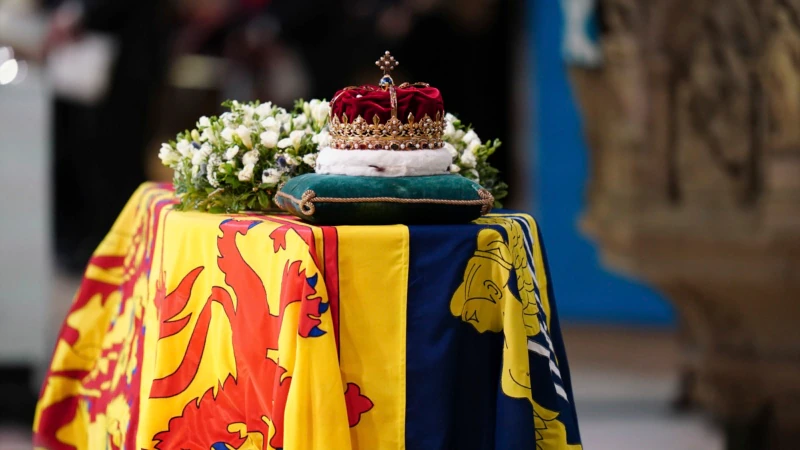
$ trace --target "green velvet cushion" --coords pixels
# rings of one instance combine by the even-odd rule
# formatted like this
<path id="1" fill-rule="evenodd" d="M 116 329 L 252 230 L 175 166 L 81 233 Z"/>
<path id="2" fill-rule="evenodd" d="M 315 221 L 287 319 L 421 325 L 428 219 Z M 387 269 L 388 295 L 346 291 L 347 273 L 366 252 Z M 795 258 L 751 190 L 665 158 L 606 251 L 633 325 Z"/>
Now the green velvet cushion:
<path id="1" fill-rule="evenodd" d="M 429 223 L 463 223 L 471 221 L 488 212 L 494 201 L 490 193 L 474 182 L 456 174 L 413 177 L 371 177 L 313 174 L 306 174 L 291 179 L 283 186 L 275 197 L 275 201 L 280 208 L 315 224 L 354 225 L 412 224 Z"/>

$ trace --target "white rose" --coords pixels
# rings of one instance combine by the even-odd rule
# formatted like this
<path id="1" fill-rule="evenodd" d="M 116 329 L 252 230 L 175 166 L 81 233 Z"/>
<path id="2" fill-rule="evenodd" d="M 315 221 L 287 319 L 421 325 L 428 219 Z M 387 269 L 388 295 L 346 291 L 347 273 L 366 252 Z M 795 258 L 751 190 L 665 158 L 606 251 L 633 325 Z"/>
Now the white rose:
<path id="1" fill-rule="evenodd" d="M 204 144 L 201 148 L 194 153 L 192 159 L 192 164 L 196 166 L 203 164 L 211 153 L 212 149 L 208 144 Z"/>
<path id="2" fill-rule="evenodd" d="M 262 175 L 262 183 L 267 184 L 274 185 L 280 182 L 281 178 L 282 172 L 273 168 L 263 170 Z"/>
<path id="3" fill-rule="evenodd" d="M 259 153 L 258 151 L 254 149 L 243 154 L 242 159 L 242 161 L 245 166 L 258 164 L 257 163 L 259 158 Z"/>
<path id="4" fill-rule="evenodd" d="M 264 132 L 260 134 L 260 140 L 262 145 L 267 148 L 273 148 L 277 145 L 279 136 L 277 132 L 270 130 Z"/>
<path id="5" fill-rule="evenodd" d="M 277 147 L 281 149 L 287 148 L 292 146 L 292 140 L 289 138 L 284 138 L 280 140 L 279 140 L 277 144 Z"/>
<path id="6" fill-rule="evenodd" d="M 302 140 L 306 133 L 305 130 L 295 130 L 290 133 L 290 138 L 292 142 L 292 146 L 296 148 L 299 148 L 301 144 Z"/>
<path id="7" fill-rule="evenodd" d="M 456 130 L 452 123 L 450 121 L 446 121 L 446 126 L 444 132 L 444 136 L 448 138 L 450 138 L 454 136 Z"/>
<path id="8" fill-rule="evenodd" d="M 445 114 L 445 119 L 448 123 L 452 123 L 458 120 L 454 115 L 448 112 L 448 113 Z"/>
<path id="9" fill-rule="evenodd" d="M 251 130 L 243 125 L 240 125 L 236 130 L 237 135 L 239 136 L 245 146 L 249 149 L 251 149 L 253 145 L 251 137 Z"/>
<path id="10" fill-rule="evenodd" d="M 313 99 L 308 102 L 304 102 L 304 103 L 302 108 L 305 115 L 313 117 L 312 111 L 320 102 L 321 101 L 317 99 Z"/>
<path id="11" fill-rule="evenodd" d="M 474 153 L 466 151 L 460 155 L 460 163 L 464 166 L 468 168 L 473 168 L 477 165 L 477 160 Z"/>
<path id="12" fill-rule="evenodd" d="M 478 136 L 473 130 L 469 130 L 461 139 L 465 144 L 469 144 L 474 141 L 477 141 L 479 145 L 480 144 L 480 140 Z"/>
<path id="13" fill-rule="evenodd" d="M 293 130 L 288 138 L 281 139 L 278 143 L 278 147 L 282 149 L 289 147 L 299 148 L 303 137 L 307 133 L 303 130 Z"/>
<path id="14" fill-rule="evenodd" d="M 228 148 L 224 156 L 227 161 L 231 161 L 232 160 L 236 157 L 240 150 L 238 146 L 233 146 L 229 148 Z"/>
<path id="15" fill-rule="evenodd" d="M 448 169 L 450 173 L 457 173 L 461 171 L 460 167 L 454 164 L 451 164 Z"/>
<path id="16" fill-rule="evenodd" d="M 193 147 L 191 143 L 187 140 L 183 139 L 178 142 L 176 146 L 177 147 L 177 151 L 184 157 L 189 157 L 192 152 Z"/>
<path id="17" fill-rule="evenodd" d="M 312 142 L 316 143 L 319 149 L 321 149 L 329 146 L 331 138 L 329 133 L 326 129 L 317 134 L 312 137 Z"/>
<path id="18" fill-rule="evenodd" d="M 227 142 L 231 142 L 233 141 L 233 137 L 236 132 L 234 129 L 226 127 L 221 133 L 221 137 Z"/>
<path id="19" fill-rule="evenodd" d="M 318 154 L 316 153 L 311 153 L 307 154 L 302 157 L 302 161 L 307 165 L 311 167 L 315 167 L 316 161 Z"/>
<path id="20" fill-rule="evenodd" d="M 213 143 L 211 144 L 215 144 L 217 143 L 217 139 L 212 128 L 208 127 L 210 128 L 206 128 L 201 132 L 200 139 L 202 141 L 207 141 Z"/>
<path id="21" fill-rule="evenodd" d="M 173 151 L 175 151 L 171 145 L 167 143 L 162 143 L 161 145 L 160 152 Z"/>
<path id="22" fill-rule="evenodd" d="M 453 135 L 452 137 L 454 140 L 458 140 L 462 139 L 465 134 L 466 133 L 462 130 L 456 130 Z"/>
<path id="23" fill-rule="evenodd" d="M 324 130 L 312 137 L 312 142 L 316 143 L 320 149 L 327 147 L 330 145 L 331 138 L 329 132 L 326 130 Z"/>
<path id="24" fill-rule="evenodd" d="M 261 125 L 267 130 L 276 132 L 280 131 L 281 124 L 273 117 L 267 117 L 267 118 L 262 121 L 261 120 Z"/>
<path id="25" fill-rule="evenodd" d="M 245 118 L 252 120 L 253 116 L 255 113 L 255 109 L 253 106 L 249 105 L 243 105 L 242 107 L 243 113 L 244 111 Z"/>
<path id="26" fill-rule="evenodd" d="M 273 110 L 273 106 L 271 102 L 261 103 L 258 107 L 255 108 L 255 113 L 260 117 L 266 117 L 272 114 Z"/>
<path id="27" fill-rule="evenodd" d="M 244 181 L 242 182 L 251 181 L 253 176 L 254 164 L 246 164 L 243 169 L 238 172 L 238 177 L 239 181 Z"/>
<path id="28" fill-rule="evenodd" d="M 292 119 L 291 115 L 281 108 L 279 111 L 283 111 L 278 113 L 275 117 L 276 120 L 284 130 L 288 131 L 291 127 Z"/>
<path id="29" fill-rule="evenodd" d="M 311 113 L 312 119 L 316 125 L 320 127 L 324 125 L 327 120 L 330 113 L 330 104 L 327 102 L 323 102 L 316 100 L 316 104 L 312 99 L 311 106 Z"/>
<path id="30" fill-rule="evenodd" d="M 201 128 L 207 128 L 211 126 L 211 123 L 209 118 L 205 116 L 202 116 L 198 121 L 198 127 Z"/>
<path id="31" fill-rule="evenodd" d="M 235 122 L 239 115 L 231 112 L 226 112 L 221 115 L 220 118 L 226 127 L 230 127 L 233 122 Z"/>
<path id="32" fill-rule="evenodd" d="M 307 124 L 308 122 L 308 118 L 305 114 L 301 114 L 296 117 L 292 119 L 293 129 L 298 130 L 303 129 Z"/>
<path id="33" fill-rule="evenodd" d="M 173 149 L 170 145 L 165 143 L 164 145 L 163 143 L 159 152 L 159 157 L 165 166 L 172 167 L 180 161 L 181 155 Z"/>
<path id="34" fill-rule="evenodd" d="M 477 140 L 472 140 L 468 145 L 466 151 L 470 153 L 475 154 L 477 153 L 477 148 L 481 146 L 481 142 L 480 141 L 476 139 Z"/>
<path id="35" fill-rule="evenodd" d="M 444 148 L 448 151 L 453 159 L 455 159 L 459 154 L 458 150 L 451 144 L 449 142 L 445 142 L 444 144 Z"/>
<path id="36" fill-rule="evenodd" d="M 249 127 L 253 127 L 256 122 L 255 117 L 255 108 L 246 104 L 243 108 L 244 113 L 242 122 L 245 126 Z"/>

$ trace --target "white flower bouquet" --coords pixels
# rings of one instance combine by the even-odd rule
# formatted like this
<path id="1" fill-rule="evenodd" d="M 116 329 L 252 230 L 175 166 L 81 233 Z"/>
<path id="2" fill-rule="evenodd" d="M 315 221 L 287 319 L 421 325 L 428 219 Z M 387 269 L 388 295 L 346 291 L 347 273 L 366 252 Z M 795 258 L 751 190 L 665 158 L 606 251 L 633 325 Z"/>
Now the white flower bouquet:
<path id="1" fill-rule="evenodd" d="M 222 105 L 230 109 L 218 117 L 200 117 L 194 129 L 178 134 L 176 140 L 162 144 L 159 156 L 164 165 L 174 170 L 174 186 L 181 201 L 177 209 L 208 211 L 214 213 L 232 213 L 249 210 L 269 210 L 276 209 L 272 199 L 280 184 L 295 176 L 313 172 L 319 150 L 329 145 L 330 137 L 327 130 L 330 108 L 327 101 L 315 99 L 307 102 L 299 99 L 290 112 L 271 103 L 244 103 L 229 101 Z M 444 140 L 453 157 L 450 172 L 458 173 L 483 185 L 498 200 L 507 195 L 507 185 L 498 179 L 498 171 L 487 163 L 487 159 L 501 145 L 499 140 L 481 142 L 476 132 L 448 113 Z"/>
<path id="2" fill-rule="evenodd" d="M 482 142 L 472 127 L 466 125 L 454 115 L 447 113 L 445 117 L 447 124 L 443 136 L 445 146 L 450 152 L 453 158 L 453 163 L 450 167 L 450 172 L 459 173 L 467 178 L 480 184 L 493 195 L 496 207 L 502 207 L 500 200 L 506 197 L 508 193 L 508 185 L 499 178 L 499 171 L 488 163 L 488 158 L 502 145 L 499 139 Z"/>

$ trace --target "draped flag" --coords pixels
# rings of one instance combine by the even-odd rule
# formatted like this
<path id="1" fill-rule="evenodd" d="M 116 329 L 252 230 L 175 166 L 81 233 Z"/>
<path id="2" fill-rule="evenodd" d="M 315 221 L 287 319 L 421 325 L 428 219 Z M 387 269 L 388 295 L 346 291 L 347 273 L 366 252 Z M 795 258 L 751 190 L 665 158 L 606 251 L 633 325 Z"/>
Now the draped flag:
<path id="1" fill-rule="evenodd" d="M 238 215 L 228 216 L 173 211 L 174 194 L 164 186 L 146 184 L 137 191 L 92 259 L 59 338 L 34 421 L 36 449 L 256 449 L 260 450 L 501 449 L 581 449 L 566 359 L 539 232 L 533 219 L 523 214 L 495 214 L 464 226 L 314 227 L 283 216 Z"/>

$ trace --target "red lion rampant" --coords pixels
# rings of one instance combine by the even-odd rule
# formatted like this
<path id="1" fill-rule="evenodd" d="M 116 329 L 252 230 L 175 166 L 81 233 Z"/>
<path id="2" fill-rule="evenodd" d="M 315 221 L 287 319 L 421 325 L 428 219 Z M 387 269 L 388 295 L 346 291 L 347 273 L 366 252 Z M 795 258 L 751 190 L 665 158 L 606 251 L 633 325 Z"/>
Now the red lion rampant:
<path id="1" fill-rule="evenodd" d="M 309 278 L 298 260 L 284 265 L 279 310 L 271 312 L 264 283 L 243 258 L 236 244 L 237 234 L 245 235 L 261 220 L 227 220 L 220 225 L 222 236 L 218 238 L 218 265 L 237 300 L 235 304 L 228 290 L 214 285 L 198 316 L 184 358 L 173 373 L 152 383 L 150 398 L 163 398 L 178 395 L 189 387 L 198 371 L 205 347 L 212 318 L 212 303 L 220 304 L 231 325 L 233 349 L 237 368 L 237 378 L 230 375 L 224 380 L 216 395 L 209 388 L 201 398 L 186 405 L 181 416 L 171 419 L 167 430 L 154 435 L 159 450 L 178 450 L 189 447 L 221 449 L 238 448 L 246 442 L 248 433 L 260 433 L 264 439 L 262 447 L 283 448 L 284 411 L 292 379 L 278 363 L 267 356 L 271 349 L 276 351 L 285 308 L 292 303 L 301 302 L 301 314 L 297 332 L 302 338 L 314 338 L 327 333 L 320 328 L 322 314 L 326 313 L 331 305 L 338 306 L 338 298 L 325 302 L 317 293 L 317 273 Z M 187 274 L 173 291 L 166 296 L 162 275 L 155 301 L 160 313 L 159 339 L 178 334 L 190 323 L 190 316 L 176 319 L 188 304 L 195 282 L 205 268 L 197 267 Z M 270 234 L 274 252 L 286 247 L 286 233 L 293 229 L 308 244 L 313 260 L 317 260 L 313 231 L 307 227 L 286 222 Z M 361 415 L 372 408 L 372 402 L 360 393 L 359 387 L 351 383 L 345 388 L 350 426 L 357 424 Z M 235 423 L 245 424 L 246 432 L 228 427 Z M 333 311 L 335 334 L 338 311 Z"/>

